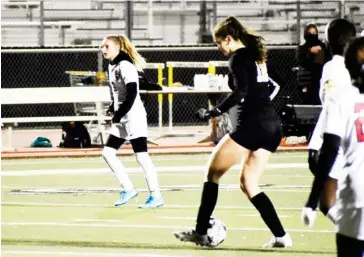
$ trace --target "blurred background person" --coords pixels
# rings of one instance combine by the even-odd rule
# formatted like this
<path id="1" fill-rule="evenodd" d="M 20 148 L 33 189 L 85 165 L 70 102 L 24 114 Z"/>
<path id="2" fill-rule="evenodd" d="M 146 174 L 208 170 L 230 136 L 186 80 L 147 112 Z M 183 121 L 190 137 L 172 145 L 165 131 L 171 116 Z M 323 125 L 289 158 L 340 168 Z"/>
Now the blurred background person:
<path id="1" fill-rule="evenodd" d="M 299 86 L 301 90 L 301 95 L 302 103 L 309 105 L 320 105 L 321 103 L 319 96 L 320 80 L 322 72 L 323 66 L 331 57 L 329 52 L 324 42 L 320 41 L 318 37 L 318 30 L 315 24 L 310 23 L 305 27 L 304 32 L 304 36 L 305 42 L 297 47 L 296 57 L 298 64 L 298 76 Z"/>

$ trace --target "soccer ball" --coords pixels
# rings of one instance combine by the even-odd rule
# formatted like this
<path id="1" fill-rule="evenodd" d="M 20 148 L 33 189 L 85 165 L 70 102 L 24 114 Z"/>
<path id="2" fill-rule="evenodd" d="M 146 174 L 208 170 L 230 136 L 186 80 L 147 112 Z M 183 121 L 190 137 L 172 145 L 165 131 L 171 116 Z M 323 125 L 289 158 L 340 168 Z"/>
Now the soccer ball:
<path id="1" fill-rule="evenodd" d="M 210 222 L 210 227 L 208 228 L 207 233 L 208 236 L 211 240 L 210 246 L 216 247 L 217 246 L 222 243 L 225 239 L 227 234 L 227 231 L 225 226 L 223 222 L 219 219 L 215 217 L 211 216 L 210 219 L 209 224 Z"/>

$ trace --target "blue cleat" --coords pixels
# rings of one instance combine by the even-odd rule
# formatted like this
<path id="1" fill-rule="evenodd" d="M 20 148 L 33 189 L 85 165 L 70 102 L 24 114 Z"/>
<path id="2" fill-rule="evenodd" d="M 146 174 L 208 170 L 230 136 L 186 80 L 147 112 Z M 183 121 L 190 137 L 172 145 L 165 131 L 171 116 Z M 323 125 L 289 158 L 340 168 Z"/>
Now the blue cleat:
<path id="1" fill-rule="evenodd" d="M 160 207 L 164 205 L 164 201 L 162 196 L 158 198 L 155 197 L 151 195 L 149 195 L 149 196 L 144 204 L 140 205 L 138 208 L 144 209 L 148 209 Z"/>
<path id="2" fill-rule="evenodd" d="M 114 206 L 120 206 L 125 204 L 130 200 L 138 196 L 138 192 L 134 189 L 126 191 L 121 191 L 120 194 L 120 200 L 116 202 L 115 202 Z"/>

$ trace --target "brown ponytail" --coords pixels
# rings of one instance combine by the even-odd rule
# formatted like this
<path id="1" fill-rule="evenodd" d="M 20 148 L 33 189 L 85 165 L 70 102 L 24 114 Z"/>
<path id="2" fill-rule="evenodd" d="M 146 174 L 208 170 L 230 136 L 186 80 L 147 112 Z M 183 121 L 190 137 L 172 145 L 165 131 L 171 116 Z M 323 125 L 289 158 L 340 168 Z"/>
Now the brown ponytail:
<path id="1" fill-rule="evenodd" d="M 256 57 L 256 61 L 261 62 L 265 62 L 267 58 L 267 50 L 265 44 L 263 43 L 264 39 L 262 37 L 253 35 L 249 33 L 245 27 L 233 16 L 230 16 L 221 22 L 215 27 L 213 31 L 213 35 L 215 39 L 225 39 L 228 34 L 235 40 L 239 40 L 248 48 L 255 53 Z"/>

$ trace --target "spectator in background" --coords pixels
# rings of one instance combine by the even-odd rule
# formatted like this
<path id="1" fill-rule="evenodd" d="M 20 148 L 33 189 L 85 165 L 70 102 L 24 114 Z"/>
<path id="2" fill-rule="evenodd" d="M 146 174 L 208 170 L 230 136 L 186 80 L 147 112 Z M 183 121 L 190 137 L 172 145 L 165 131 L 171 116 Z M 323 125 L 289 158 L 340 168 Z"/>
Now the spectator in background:
<path id="1" fill-rule="evenodd" d="M 299 69 L 298 74 L 299 86 L 301 90 L 301 96 L 303 104 L 316 105 L 320 105 L 321 103 L 319 96 L 320 80 L 322 72 L 323 66 L 330 58 L 330 55 L 325 43 L 319 40 L 318 35 L 318 30 L 316 25 L 311 23 L 306 26 L 304 31 L 304 35 L 305 43 L 299 46 L 298 45 L 296 56 L 298 63 Z"/>

